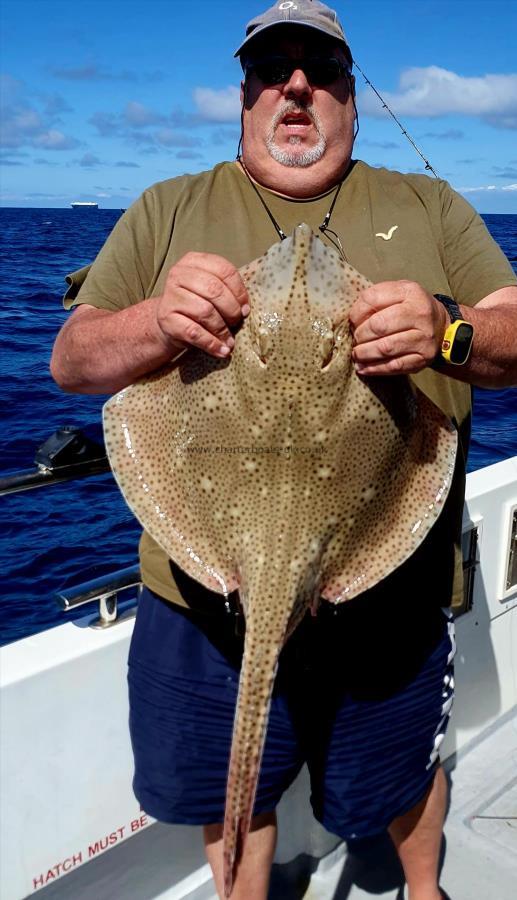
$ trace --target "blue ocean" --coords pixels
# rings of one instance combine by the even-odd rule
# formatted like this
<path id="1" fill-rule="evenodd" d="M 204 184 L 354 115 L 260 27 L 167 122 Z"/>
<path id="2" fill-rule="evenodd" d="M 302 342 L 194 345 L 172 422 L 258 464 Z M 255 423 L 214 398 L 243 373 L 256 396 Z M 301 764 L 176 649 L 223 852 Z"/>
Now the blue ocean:
<path id="1" fill-rule="evenodd" d="M 0 310 L 2 340 L 0 398 L 3 425 L 0 436 L 0 476 L 34 467 L 34 452 L 55 430 L 64 425 L 89 426 L 100 421 L 102 405 L 106 398 L 63 394 L 53 382 L 47 368 L 54 339 L 66 316 L 61 304 L 65 274 L 93 260 L 121 213 L 114 210 L 33 209 L 0 209 L 2 253 L 2 302 Z M 1 622 L 0 643 L 5 644 L 60 624 L 73 616 L 61 612 L 54 601 L 54 592 L 67 583 L 76 583 L 136 562 L 139 528 L 123 501 L 110 474 L 5 496 L 0 499 L 0 557 L 2 564 L 0 611 Z M 473 470 L 517 454 L 517 390 L 475 391 L 474 426 L 468 469 Z M 517 215 L 486 215 L 484 221 L 517 270 Z"/>

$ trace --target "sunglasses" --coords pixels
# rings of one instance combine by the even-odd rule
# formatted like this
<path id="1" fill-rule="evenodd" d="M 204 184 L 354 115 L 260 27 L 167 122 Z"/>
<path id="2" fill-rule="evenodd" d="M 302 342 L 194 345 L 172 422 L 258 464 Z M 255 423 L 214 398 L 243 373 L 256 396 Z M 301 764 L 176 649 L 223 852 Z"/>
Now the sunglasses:
<path id="1" fill-rule="evenodd" d="M 263 84 L 269 86 L 285 83 L 290 79 L 294 71 L 300 69 L 304 72 L 309 82 L 318 87 L 322 87 L 330 85 L 343 75 L 350 76 L 350 69 L 335 57 L 317 57 L 305 59 L 295 59 L 284 57 L 271 57 L 246 64 L 245 69 L 246 76 L 254 72 Z"/>

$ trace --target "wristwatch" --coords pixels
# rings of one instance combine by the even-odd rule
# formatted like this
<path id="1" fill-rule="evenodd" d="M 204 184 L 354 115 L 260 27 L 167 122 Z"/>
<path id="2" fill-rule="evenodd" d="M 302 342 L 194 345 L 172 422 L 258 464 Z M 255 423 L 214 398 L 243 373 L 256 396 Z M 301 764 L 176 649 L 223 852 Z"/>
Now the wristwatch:
<path id="1" fill-rule="evenodd" d="M 464 365 L 468 360 L 472 347 L 474 332 L 473 326 L 462 318 L 458 304 L 451 297 L 441 294 L 434 294 L 435 298 L 446 308 L 450 318 L 450 324 L 445 331 L 440 350 L 433 362 L 433 367 L 440 367 L 446 363 L 459 366 Z"/>

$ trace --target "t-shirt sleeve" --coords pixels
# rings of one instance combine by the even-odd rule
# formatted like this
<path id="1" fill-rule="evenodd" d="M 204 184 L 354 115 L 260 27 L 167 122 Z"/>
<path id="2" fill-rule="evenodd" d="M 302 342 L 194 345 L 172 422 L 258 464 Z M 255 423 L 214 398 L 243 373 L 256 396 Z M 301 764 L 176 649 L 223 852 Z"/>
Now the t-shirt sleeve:
<path id="1" fill-rule="evenodd" d="M 154 276 L 155 217 L 153 192 L 150 188 L 136 201 L 118 221 L 92 265 L 84 267 L 66 276 L 69 287 L 64 296 L 63 303 L 66 309 L 79 304 L 87 304 L 114 312 L 141 301 L 146 297 Z"/>
<path id="2" fill-rule="evenodd" d="M 440 187 L 441 197 L 442 231 L 445 269 L 454 299 L 459 303 L 472 306 L 491 293 L 504 287 L 517 285 L 517 278 L 508 260 L 498 245 L 491 236 L 483 220 L 466 200 L 450 188 L 446 182 L 442 182 Z"/>

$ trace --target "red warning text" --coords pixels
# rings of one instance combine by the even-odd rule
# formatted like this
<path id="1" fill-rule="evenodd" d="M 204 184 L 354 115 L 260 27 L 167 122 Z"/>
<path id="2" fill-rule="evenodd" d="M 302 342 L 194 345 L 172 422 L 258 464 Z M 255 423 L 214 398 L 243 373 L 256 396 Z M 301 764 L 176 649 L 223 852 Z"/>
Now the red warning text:
<path id="1" fill-rule="evenodd" d="M 128 837 L 151 824 L 147 815 L 142 813 L 125 825 L 119 827 L 89 844 L 86 850 L 79 851 L 52 866 L 45 871 L 32 878 L 33 890 L 35 891 L 43 887 L 72 870 L 76 866 L 96 857 Z"/>
<path id="2" fill-rule="evenodd" d="M 83 862 L 83 856 L 81 850 L 79 852 L 56 864 L 36 877 L 33 877 L 33 889 L 36 890 L 46 885 L 72 869 Z"/>

